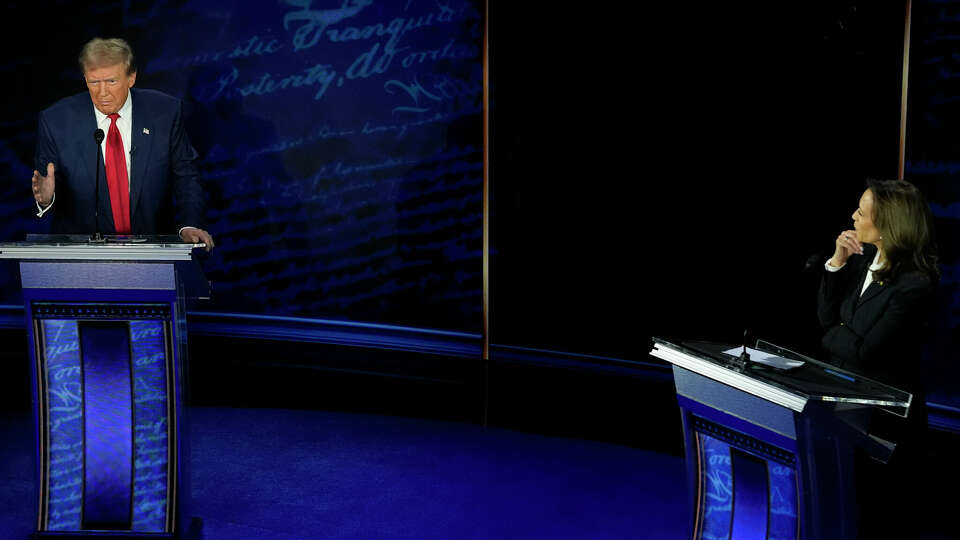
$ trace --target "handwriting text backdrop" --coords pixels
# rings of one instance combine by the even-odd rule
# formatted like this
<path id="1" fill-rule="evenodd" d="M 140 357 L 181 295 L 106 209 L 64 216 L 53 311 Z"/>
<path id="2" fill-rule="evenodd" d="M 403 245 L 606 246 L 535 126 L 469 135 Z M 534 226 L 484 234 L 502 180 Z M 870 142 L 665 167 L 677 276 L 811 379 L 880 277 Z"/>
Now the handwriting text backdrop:
<path id="1" fill-rule="evenodd" d="M 271 3 L 195 0 L 173 9 L 159 3 L 125 8 L 124 27 L 135 40 L 141 64 L 138 85 L 160 89 L 186 99 L 190 137 L 203 158 L 203 182 L 208 193 L 210 228 L 219 245 L 205 267 L 215 285 L 213 303 L 216 310 L 358 320 L 471 331 L 480 329 L 482 138 L 481 17 L 475 4 L 461 0 L 410 0 L 402 2 L 367 0 L 289 0 Z"/>

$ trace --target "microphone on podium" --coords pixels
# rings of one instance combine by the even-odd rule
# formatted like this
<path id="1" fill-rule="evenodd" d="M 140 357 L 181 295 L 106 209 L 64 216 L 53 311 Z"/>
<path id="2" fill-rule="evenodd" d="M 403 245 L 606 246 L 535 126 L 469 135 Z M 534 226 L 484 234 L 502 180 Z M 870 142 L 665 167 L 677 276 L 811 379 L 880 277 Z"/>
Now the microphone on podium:
<path id="1" fill-rule="evenodd" d="M 101 157 L 101 150 L 100 146 L 105 138 L 104 130 L 100 129 L 96 129 L 94 133 L 94 139 L 96 143 L 97 153 L 96 163 L 95 184 L 95 236 L 90 240 L 93 242 L 103 242 L 104 240 L 101 235 L 99 224 L 99 176 Z"/>
<path id="2" fill-rule="evenodd" d="M 735 357 L 729 362 L 741 372 L 749 368 L 751 360 L 750 355 L 747 351 L 748 345 L 748 330 L 745 329 L 743 334 L 742 347 L 742 351 L 740 355 Z"/>

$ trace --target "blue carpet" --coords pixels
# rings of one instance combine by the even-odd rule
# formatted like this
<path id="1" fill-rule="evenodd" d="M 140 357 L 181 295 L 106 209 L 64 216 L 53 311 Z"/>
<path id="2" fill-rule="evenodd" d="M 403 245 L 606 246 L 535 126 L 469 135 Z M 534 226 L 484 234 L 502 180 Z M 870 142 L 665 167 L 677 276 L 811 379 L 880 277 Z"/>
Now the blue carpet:
<path id="1" fill-rule="evenodd" d="M 202 518 L 204 540 L 382 539 L 500 539 L 533 538 L 572 539 L 686 539 L 688 520 L 683 462 L 679 457 L 597 442 L 547 437 L 456 423 L 407 418 L 297 410 L 191 408 L 190 429 L 192 440 L 192 515 Z M 0 416 L 0 434 L 5 442 L 0 457 L 0 530 L 5 538 L 26 538 L 34 520 L 30 421 L 27 415 Z"/>

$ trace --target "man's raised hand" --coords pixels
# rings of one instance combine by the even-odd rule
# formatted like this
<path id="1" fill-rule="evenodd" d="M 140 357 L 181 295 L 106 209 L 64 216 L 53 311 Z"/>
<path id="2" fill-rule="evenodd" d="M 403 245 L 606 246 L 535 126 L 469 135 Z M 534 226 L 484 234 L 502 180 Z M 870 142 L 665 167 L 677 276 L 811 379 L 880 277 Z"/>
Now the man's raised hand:
<path id="1" fill-rule="evenodd" d="M 43 209 L 51 204 L 55 188 L 55 169 L 53 163 L 48 163 L 45 176 L 40 175 L 38 171 L 34 170 L 32 180 L 32 189 L 34 197 L 37 202 Z"/>

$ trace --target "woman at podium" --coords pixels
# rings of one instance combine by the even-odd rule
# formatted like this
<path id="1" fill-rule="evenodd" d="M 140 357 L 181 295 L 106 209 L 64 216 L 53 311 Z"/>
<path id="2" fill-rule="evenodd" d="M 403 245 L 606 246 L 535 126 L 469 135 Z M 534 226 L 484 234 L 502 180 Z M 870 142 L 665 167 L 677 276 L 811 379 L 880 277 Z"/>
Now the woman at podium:
<path id="1" fill-rule="evenodd" d="M 826 262 L 818 300 L 818 315 L 825 332 L 822 343 L 830 355 L 831 363 L 899 387 L 921 376 L 917 363 L 922 346 L 923 329 L 932 305 L 934 288 L 939 277 L 932 214 L 922 195 L 916 187 L 905 181 L 872 181 L 862 195 L 852 215 L 854 229 L 842 231 L 836 239 L 834 255 Z"/>
<path id="2" fill-rule="evenodd" d="M 932 214 L 920 191 L 907 181 L 870 181 L 852 215 L 853 229 L 843 231 L 836 237 L 834 255 L 826 262 L 818 299 L 818 317 L 825 332 L 821 340 L 831 362 L 842 368 L 908 391 L 914 396 L 906 422 L 882 411 L 875 413 L 870 432 L 898 443 L 888 467 L 878 467 L 867 460 L 860 460 L 858 490 L 862 492 L 860 526 L 862 538 L 896 538 L 912 529 L 911 519 L 919 515 L 908 507 L 916 503 L 918 473 L 922 463 L 923 441 L 927 426 L 924 373 L 921 360 L 926 325 L 939 276 Z"/>

